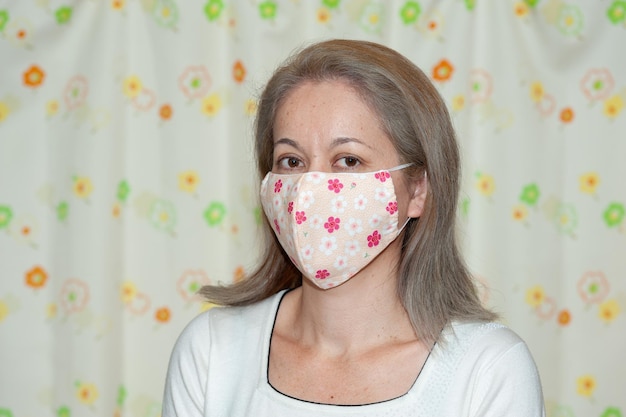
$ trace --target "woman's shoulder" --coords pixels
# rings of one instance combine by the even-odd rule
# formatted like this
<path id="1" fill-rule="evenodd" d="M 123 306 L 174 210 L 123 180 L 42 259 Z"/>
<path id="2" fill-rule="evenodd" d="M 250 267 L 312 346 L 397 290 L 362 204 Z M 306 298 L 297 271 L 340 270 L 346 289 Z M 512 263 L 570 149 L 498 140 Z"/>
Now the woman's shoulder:
<path id="1" fill-rule="evenodd" d="M 225 337 L 234 338 L 240 337 L 242 333 L 250 335 L 256 330 L 261 330 L 267 325 L 268 321 L 273 320 L 276 309 L 282 293 L 281 292 L 261 301 L 245 306 L 216 306 L 194 317 L 184 328 L 179 337 L 179 342 L 199 342 L 204 344 L 212 339 Z"/>

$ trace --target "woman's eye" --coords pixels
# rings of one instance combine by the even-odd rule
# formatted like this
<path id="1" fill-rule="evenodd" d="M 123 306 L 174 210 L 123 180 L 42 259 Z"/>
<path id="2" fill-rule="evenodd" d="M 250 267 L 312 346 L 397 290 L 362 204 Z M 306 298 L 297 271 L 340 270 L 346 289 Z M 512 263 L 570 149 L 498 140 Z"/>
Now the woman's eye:
<path id="1" fill-rule="evenodd" d="M 287 157 L 280 159 L 278 162 L 278 166 L 284 169 L 288 169 L 297 168 L 301 166 L 301 162 L 298 158 L 294 157 Z"/>
<path id="2" fill-rule="evenodd" d="M 349 157 L 344 157 L 340 159 L 340 163 L 341 165 L 346 167 L 351 168 L 358 166 L 360 163 L 359 159 L 355 157 L 353 157 L 347 156 Z"/>

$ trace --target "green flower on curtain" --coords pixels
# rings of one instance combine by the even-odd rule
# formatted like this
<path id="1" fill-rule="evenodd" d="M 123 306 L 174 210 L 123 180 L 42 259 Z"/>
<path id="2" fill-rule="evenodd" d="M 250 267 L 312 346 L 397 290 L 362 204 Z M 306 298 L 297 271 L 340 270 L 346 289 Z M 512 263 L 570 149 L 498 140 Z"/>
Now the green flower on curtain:
<path id="1" fill-rule="evenodd" d="M 1 33 L 4 29 L 6 25 L 9 20 L 10 16 L 7 10 L 0 10 L 0 31 Z"/>
<path id="2" fill-rule="evenodd" d="M 560 406 L 560 405 L 555 407 L 549 415 L 553 417 L 575 417 L 575 415 L 570 407 L 564 406 Z"/>
<path id="3" fill-rule="evenodd" d="M 130 192 L 130 187 L 127 181 L 126 180 L 122 180 L 118 185 L 117 190 L 117 198 L 120 203 L 125 203 L 127 199 Z"/>
<path id="4" fill-rule="evenodd" d="M 615 227 L 620 225 L 623 221 L 625 216 L 626 210 L 623 204 L 615 202 L 612 202 L 606 209 L 603 214 L 603 218 L 608 227 Z"/>
<path id="5" fill-rule="evenodd" d="M 66 6 L 62 6 L 55 11 L 55 16 L 58 24 L 64 24 L 68 23 L 71 19 L 73 11 L 72 7 Z"/>
<path id="6" fill-rule="evenodd" d="M 164 200 L 156 200 L 153 204 L 150 210 L 149 217 L 152 223 L 157 229 L 169 232 L 172 232 L 177 220 L 175 206 L 171 202 Z"/>
<path id="7" fill-rule="evenodd" d="M 254 208 L 253 213 L 254 218 L 257 225 L 261 225 L 263 221 L 262 212 L 261 208 L 257 206 L 257 207 Z"/>
<path id="8" fill-rule="evenodd" d="M 468 197 L 464 197 L 460 204 L 460 209 L 463 216 L 467 217 L 469 214 L 470 209 L 471 205 L 471 201 Z"/>
<path id="9" fill-rule="evenodd" d="M 540 1 L 541 0 L 524 0 L 524 3 L 531 7 L 531 8 L 536 6 Z"/>
<path id="10" fill-rule="evenodd" d="M 71 412 L 68 406 L 60 406 L 56 411 L 56 416 L 59 417 L 71 417 Z"/>
<path id="11" fill-rule="evenodd" d="M 465 0 L 465 5 L 467 9 L 471 11 L 475 9 L 476 4 L 476 0 Z"/>
<path id="12" fill-rule="evenodd" d="M 623 415 L 620 408 L 615 407 L 608 407 L 601 415 L 600 417 L 623 417 Z"/>
<path id="13" fill-rule="evenodd" d="M 539 187 L 535 183 L 531 183 L 533 184 L 526 185 L 522 190 L 520 197 L 520 201 L 530 206 L 536 205 L 540 195 Z"/>
<path id="14" fill-rule="evenodd" d="M 626 0 L 615 0 L 611 5 L 607 11 L 607 15 L 610 21 L 614 24 L 618 24 L 618 23 L 626 21 Z"/>
<path id="15" fill-rule="evenodd" d="M 178 21 L 179 17 L 179 13 L 178 8 L 176 4 L 173 0 L 159 0 L 155 6 L 153 13 L 153 16 L 158 24 L 164 27 L 171 28 L 175 27 L 175 26 Z"/>
<path id="16" fill-rule="evenodd" d="M 421 7 L 419 3 L 415 1 L 407 1 L 402 8 L 400 12 L 400 15 L 405 25 L 406 24 L 410 24 L 416 22 L 419 17 L 421 13 Z"/>
<path id="17" fill-rule="evenodd" d="M 327 7 L 331 9 L 336 8 L 339 6 L 341 0 L 322 0 L 322 4 Z"/>
<path id="18" fill-rule="evenodd" d="M 276 2 L 272 1 L 264 1 L 259 4 L 259 10 L 261 18 L 266 19 L 275 19 L 277 10 L 277 6 Z"/>
<path id="19" fill-rule="evenodd" d="M 12 209 L 8 206 L 0 205 L 0 229 L 3 229 L 8 228 L 9 225 L 13 216 L 13 214 Z"/>
<path id="20" fill-rule="evenodd" d="M 55 209 L 58 221 L 65 221 L 69 213 L 69 205 L 66 201 L 62 201 L 57 205 Z"/>
<path id="21" fill-rule="evenodd" d="M 4 408 L 0 408 L 0 417 L 13 417 L 13 414 L 11 410 Z"/>
<path id="22" fill-rule="evenodd" d="M 572 235 L 578 224 L 578 216 L 576 210 L 574 206 L 570 204 L 561 204 L 557 209 L 556 214 L 554 218 L 557 228 L 563 233 L 567 234 Z"/>
<path id="23" fill-rule="evenodd" d="M 382 27 L 384 8 L 379 4 L 369 4 L 363 11 L 359 22 L 361 27 L 366 31 L 370 33 L 378 33 L 381 31 Z"/>
<path id="24" fill-rule="evenodd" d="M 569 36 L 577 36 L 582 32 L 584 20 L 584 16 L 579 7 L 572 5 L 564 5 L 561 6 L 557 20 L 557 27 L 562 34 Z"/>
<path id="25" fill-rule="evenodd" d="M 220 224 L 224 219 L 226 213 L 226 209 L 224 204 L 220 202 L 211 202 L 203 214 L 206 221 L 208 225 L 212 227 Z"/>
<path id="26" fill-rule="evenodd" d="M 127 397 L 127 393 L 126 388 L 122 385 L 120 385 L 118 389 L 117 404 L 121 408 L 124 404 Z"/>
<path id="27" fill-rule="evenodd" d="M 205 15 L 209 21 L 213 21 L 219 18 L 224 8 L 224 4 L 222 0 L 210 0 L 205 4 L 204 11 Z"/>

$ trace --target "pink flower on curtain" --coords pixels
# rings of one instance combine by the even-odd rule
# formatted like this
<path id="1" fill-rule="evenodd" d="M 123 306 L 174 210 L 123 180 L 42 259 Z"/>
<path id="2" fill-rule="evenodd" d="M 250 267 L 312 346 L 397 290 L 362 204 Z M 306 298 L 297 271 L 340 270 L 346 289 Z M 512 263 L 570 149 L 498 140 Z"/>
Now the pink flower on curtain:
<path id="1" fill-rule="evenodd" d="M 147 111 L 151 109 L 155 105 L 156 101 L 156 97 L 155 93 L 151 90 L 146 88 L 142 88 L 140 92 L 131 100 L 135 108 L 142 111 Z"/>
<path id="2" fill-rule="evenodd" d="M 610 287 L 609 282 L 605 275 L 602 271 L 588 271 L 578 280 L 577 287 L 578 293 L 583 301 L 590 304 L 595 303 L 599 303 L 603 301 L 609 293 Z"/>
<path id="3" fill-rule="evenodd" d="M 63 96 L 64 96 L 64 101 L 68 110 L 72 110 L 81 106 L 85 102 L 89 89 L 88 80 L 84 76 L 78 75 L 71 78 L 68 82 L 65 88 Z"/>
<path id="4" fill-rule="evenodd" d="M 202 286 L 209 285 L 210 283 L 209 277 L 205 271 L 201 269 L 190 269 L 184 271 L 177 281 L 176 288 L 179 295 L 186 301 L 193 301 L 199 299 L 197 293 Z"/>
<path id="5" fill-rule="evenodd" d="M 211 78 L 206 66 L 198 65 L 200 66 L 191 66 L 185 69 L 178 79 L 178 86 L 188 99 L 194 99 L 204 97 L 207 93 L 211 85 Z"/>
<path id="6" fill-rule="evenodd" d="M 61 288 L 61 306 L 67 314 L 77 313 L 84 310 L 90 298 L 90 293 L 88 285 L 84 281 L 74 278 L 70 278 L 64 282 Z"/>
<path id="7" fill-rule="evenodd" d="M 493 84 L 492 77 L 490 73 L 483 69 L 473 69 L 470 74 L 470 93 L 471 101 L 475 103 L 480 103 L 484 102 L 491 96 L 493 88 Z"/>
<path id="8" fill-rule="evenodd" d="M 594 68 L 596 69 L 591 69 L 585 74 L 580 83 L 580 88 L 587 98 L 592 101 L 607 99 L 614 87 L 614 80 L 610 71 L 605 68 Z"/>

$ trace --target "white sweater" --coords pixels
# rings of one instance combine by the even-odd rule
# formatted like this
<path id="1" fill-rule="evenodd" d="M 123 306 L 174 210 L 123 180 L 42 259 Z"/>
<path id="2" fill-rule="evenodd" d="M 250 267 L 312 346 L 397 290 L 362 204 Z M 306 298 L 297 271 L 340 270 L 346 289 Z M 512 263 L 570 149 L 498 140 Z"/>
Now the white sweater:
<path id="1" fill-rule="evenodd" d="M 250 416 L 258 417 L 383 416 L 456 417 L 545 417 L 540 379 L 534 362 L 526 345 L 513 331 L 502 325 L 494 323 L 456 323 L 442 333 L 446 344 L 436 344 L 414 384 L 407 393 L 395 399 L 367 405 L 345 406 L 312 403 L 289 397 L 277 391 L 269 384 L 267 374 L 270 340 L 277 311 L 284 291 L 259 303 L 245 307 L 214 308 L 196 317 L 184 330 L 176 343 L 170 360 L 163 402 L 162 417 L 227 417 Z"/>

